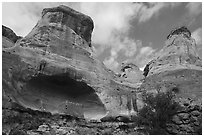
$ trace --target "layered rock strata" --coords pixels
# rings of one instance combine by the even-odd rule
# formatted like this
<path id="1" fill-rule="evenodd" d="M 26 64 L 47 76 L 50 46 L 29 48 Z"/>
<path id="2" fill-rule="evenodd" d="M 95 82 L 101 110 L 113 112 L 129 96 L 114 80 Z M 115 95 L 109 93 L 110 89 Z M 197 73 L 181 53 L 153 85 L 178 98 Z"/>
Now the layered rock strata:
<path id="1" fill-rule="evenodd" d="M 142 85 L 141 88 L 143 91 L 156 94 L 169 91 L 175 93 L 176 96 L 175 99 L 182 107 L 173 117 L 173 123 L 169 124 L 168 131 L 173 134 L 195 134 L 199 129 L 201 125 L 202 111 L 202 60 L 198 57 L 195 41 L 191 36 L 190 32 L 186 27 L 181 27 L 171 32 L 167 39 L 165 47 L 156 55 L 154 59 L 147 64 L 144 70 L 145 80 Z M 190 113 L 197 113 L 196 117 Z"/>
<path id="2" fill-rule="evenodd" d="M 144 105 L 142 93 L 150 93 L 157 94 L 169 91 L 175 93 L 175 100 L 180 104 L 181 109 L 172 116 L 172 123 L 166 124 L 166 131 L 170 134 L 197 134 L 202 124 L 202 103 L 202 62 L 197 53 L 196 48 L 195 40 L 191 38 L 191 33 L 187 28 L 183 27 L 173 30 L 167 38 L 166 44 L 162 50 L 146 65 L 143 75 L 137 66 L 131 63 L 123 64 L 121 70 L 121 75 L 119 76 L 106 68 L 103 63 L 96 59 L 92 49 L 91 40 L 91 36 L 94 26 L 92 19 L 89 17 L 65 6 L 59 6 L 59 7 L 44 9 L 41 18 L 29 34 L 15 43 L 11 37 L 3 37 L 2 81 L 3 93 L 3 108 L 12 108 L 12 105 L 17 103 L 25 108 L 47 112 L 76 116 L 76 117 L 90 119 L 97 119 L 115 117 L 122 115 L 129 116 L 142 109 Z"/>
<path id="3" fill-rule="evenodd" d="M 76 11 L 65 6 L 58 6 L 60 7 L 44 9 L 42 13 L 42 17 L 29 34 L 16 43 L 14 47 L 5 49 L 3 49 L 3 90 L 4 98 L 8 98 L 24 107 L 53 113 L 72 115 L 83 118 L 92 119 L 99 119 L 105 116 L 117 116 L 121 114 L 128 114 L 129 110 L 128 103 L 128 99 L 137 92 L 136 88 L 121 84 L 116 75 L 105 67 L 101 62 L 97 60 L 92 51 L 91 42 L 91 33 L 93 30 L 93 22 L 90 17 Z"/>

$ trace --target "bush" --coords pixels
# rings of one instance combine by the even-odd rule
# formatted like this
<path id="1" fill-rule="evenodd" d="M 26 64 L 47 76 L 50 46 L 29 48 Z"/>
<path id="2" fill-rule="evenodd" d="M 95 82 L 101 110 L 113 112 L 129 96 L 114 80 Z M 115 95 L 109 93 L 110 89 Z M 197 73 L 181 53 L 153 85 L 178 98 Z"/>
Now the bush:
<path id="1" fill-rule="evenodd" d="M 143 96 L 143 100 L 145 104 L 145 105 L 139 112 L 137 120 L 138 126 L 144 125 L 146 132 L 148 132 L 150 134 L 166 134 L 167 132 L 165 131 L 167 123 L 170 122 L 171 119 L 173 115 L 177 112 L 180 107 L 180 105 L 176 102 L 175 102 L 173 98 L 174 96 L 173 92 L 168 92 L 164 93 L 160 93 L 155 96 L 153 94 L 149 93 L 144 93 Z"/>

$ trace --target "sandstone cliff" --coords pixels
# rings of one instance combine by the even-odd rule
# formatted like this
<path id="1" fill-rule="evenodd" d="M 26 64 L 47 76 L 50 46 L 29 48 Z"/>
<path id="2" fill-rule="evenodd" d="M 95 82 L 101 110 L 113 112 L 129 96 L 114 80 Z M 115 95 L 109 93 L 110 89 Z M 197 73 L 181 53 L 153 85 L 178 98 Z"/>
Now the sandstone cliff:
<path id="1" fill-rule="evenodd" d="M 190 37 L 190 33 L 187 37 L 185 30 L 184 32 L 181 27 L 181 29 L 177 29 L 178 35 L 176 32 L 176 34 L 172 32 L 173 35 L 167 39 L 166 44 L 162 50 L 154 57 L 154 59 L 147 64 L 144 70 L 144 75 L 146 76 L 144 84 L 147 91 L 155 87 L 159 88 L 160 86 L 168 88 L 176 88 L 178 93 L 185 94 L 187 99 L 187 97 L 192 97 L 192 94 L 195 94 L 196 100 L 199 98 L 201 99 L 202 72 L 202 61 L 197 54 L 195 40 Z"/>
<path id="2" fill-rule="evenodd" d="M 167 38 L 166 44 L 162 50 L 156 55 L 154 59 L 147 64 L 144 70 L 144 75 L 146 76 L 145 80 L 141 86 L 141 90 L 148 93 L 158 94 L 166 92 L 172 92 L 176 95 L 175 99 L 182 107 L 173 117 L 173 122 L 167 126 L 168 131 L 173 134 L 194 134 L 201 125 L 202 111 L 202 61 L 197 54 L 195 40 L 191 36 L 190 32 L 186 27 L 181 27 L 171 32 Z M 195 117 L 194 113 L 198 114 Z"/>
<path id="3" fill-rule="evenodd" d="M 182 107 L 172 117 L 172 122 L 166 125 L 165 129 L 168 134 L 197 134 L 201 125 L 202 113 L 201 103 L 202 99 L 202 62 L 197 53 L 195 42 L 191 37 L 190 31 L 184 27 L 172 31 L 167 38 L 166 44 L 162 50 L 146 65 L 143 75 L 137 66 L 132 63 L 126 63 L 122 64 L 120 77 L 105 67 L 103 63 L 96 59 L 92 49 L 91 40 L 91 35 L 94 27 L 94 23 L 90 17 L 65 6 L 60 6 L 53 8 L 44 9 L 41 18 L 29 34 L 16 42 L 13 41 L 13 37 L 3 37 L 2 45 L 3 45 L 2 67 L 3 107 L 3 117 L 7 117 L 12 110 L 16 110 L 17 116 L 19 112 L 26 113 L 22 117 L 28 120 L 31 116 L 27 116 L 27 110 L 43 117 L 41 113 L 45 112 L 49 118 L 55 114 L 71 115 L 79 118 L 92 119 L 106 121 L 112 119 L 115 121 L 129 121 L 131 116 L 137 116 L 140 110 L 144 108 L 147 104 L 143 101 L 145 95 L 152 93 L 156 95 L 170 91 L 175 94 L 175 100 Z M 31 121 L 36 121 L 35 115 Z M 4 130 L 6 125 L 4 121 Z"/>
<path id="4" fill-rule="evenodd" d="M 29 34 L 16 43 L 15 47 L 3 49 L 3 82 L 4 94 L 10 97 L 12 101 L 16 102 L 24 107 L 53 113 L 67 114 L 89 119 L 99 119 L 105 116 L 117 116 L 121 114 L 128 114 L 130 108 L 128 104 L 132 97 L 131 95 L 137 91 L 136 88 L 121 84 L 116 75 L 105 67 L 101 62 L 97 60 L 92 51 L 91 42 L 91 33 L 93 29 L 93 22 L 90 17 L 64 6 L 60 6 L 55 8 L 44 9 L 42 13 L 42 17 Z"/>

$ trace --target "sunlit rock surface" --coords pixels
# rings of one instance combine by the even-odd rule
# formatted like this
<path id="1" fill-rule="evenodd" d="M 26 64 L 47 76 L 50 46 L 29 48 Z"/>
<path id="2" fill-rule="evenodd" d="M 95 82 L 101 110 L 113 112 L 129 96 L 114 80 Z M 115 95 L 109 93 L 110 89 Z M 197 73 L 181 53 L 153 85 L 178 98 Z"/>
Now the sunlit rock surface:
<path id="1" fill-rule="evenodd" d="M 91 33 L 93 30 L 93 22 L 90 17 L 64 6 L 60 6 L 55 8 L 44 9 L 42 13 L 42 17 L 29 34 L 16 43 L 14 47 L 5 49 L 3 49 L 3 86 L 4 98 L 9 98 L 13 101 L 27 108 L 54 113 L 72 115 L 83 118 L 90 119 L 99 119 L 105 116 L 129 115 L 130 107 L 128 100 L 131 100 L 132 96 L 136 94 L 137 88 L 121 84 L 118 77 L 111 71 L 105 68 L 104 64 L 97 60 L 92 51 L 91 42 Z"/>
<path id="2" fill-rule="evenodd" d="M 144 70 L 144 75 L 146 76 L 144 84 L 146 84 L 145 87 L 150 89 L 155 87 L 159 88 L 160 85 L 165 87 L 172 88 L 177 87 L 178 89 L 178 93 L 181 93 L 193 97 L 192 94 L 196 94 L 195 97 L 197 98 L 201 98 L 201 94 L 202 88 L 201 90 L 202 80 L 202 60 L 198 57 L 195 41 L 193 38 L 189 37 L 186 35 L 186 31 L 183 31 L 183 29 L 177 29 L 176 31 L 181 33 L 175 34 L 173 32 L 173 35 L 167 39 L 166 44 L 162 50 L 158 53 L 154 59 L 147 64 Z"/>
<path id="3" fill-rule="evenodd" d="M 144 78 L 143 72 L 139 69 L 139 67 L 132 63 L 122 63 L 121 70 L 121 72 L 120 77 L 121 77 L 123 81 L 125 81 L 129 83 L 133 83 L 131 84 L 135 85 L 138 83 L 141 83 Z"/>

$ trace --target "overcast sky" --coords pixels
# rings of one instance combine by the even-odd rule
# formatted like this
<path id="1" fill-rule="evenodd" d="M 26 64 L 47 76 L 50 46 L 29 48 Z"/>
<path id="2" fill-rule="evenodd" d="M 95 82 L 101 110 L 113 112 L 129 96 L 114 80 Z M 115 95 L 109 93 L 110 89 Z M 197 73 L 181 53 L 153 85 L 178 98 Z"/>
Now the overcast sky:
<path id="1" fill-rule="evenodd" d="M 74 9 L 90 16 L 94 22 L 94 29 L 92 37 L 92 44 L 94 47 L 99 60 L 103 61 L 106 66 L 117 72 L 122 62 L 133 62 L 141 68 L 143 68 L 146 63 L 148 63 L 154 54 L 163 47 L 167 36 L 173 28 L 184 25 L 188 27 L 196 41 L 200 56 L 201 56 L 202 42 L 202 3 L 38 3 L 10 3 L 2 3 L 2 23 L 13 30 L 17 35 L 26 36 L 36 24 L 41 17 L 42 8 L 53 7 L 63 4 L 73 8 Z"/>

